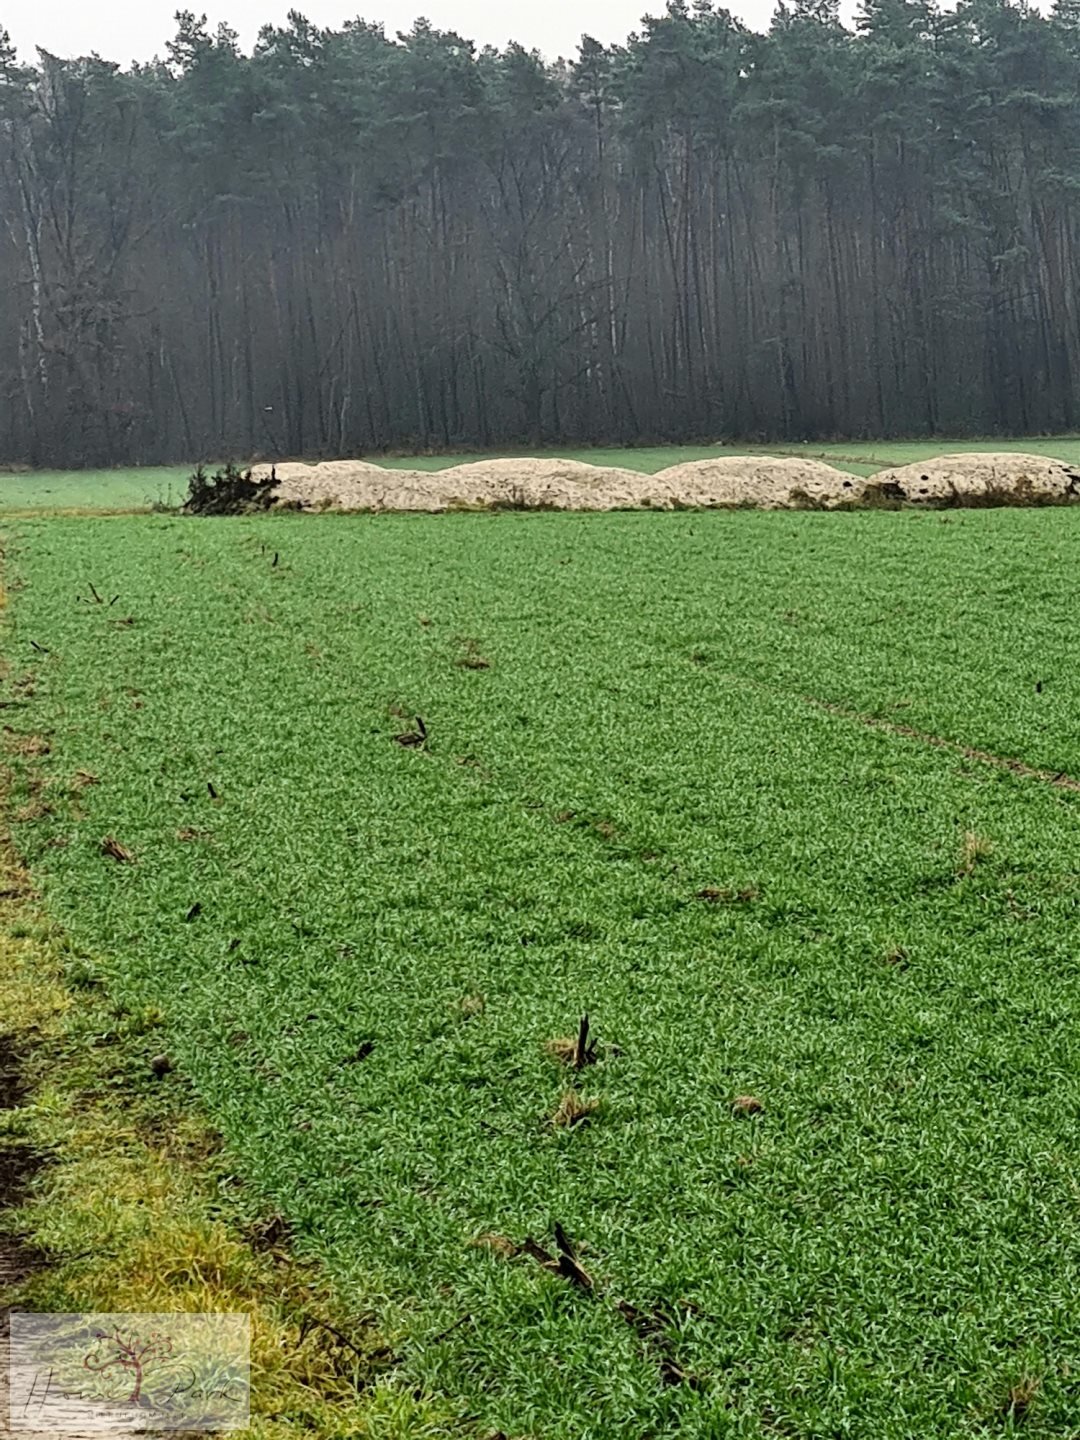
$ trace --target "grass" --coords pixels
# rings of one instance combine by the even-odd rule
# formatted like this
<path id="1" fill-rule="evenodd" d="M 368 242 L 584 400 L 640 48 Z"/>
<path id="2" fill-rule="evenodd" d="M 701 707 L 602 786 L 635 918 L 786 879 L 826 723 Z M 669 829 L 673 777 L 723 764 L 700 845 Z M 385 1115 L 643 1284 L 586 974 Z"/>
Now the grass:
<path id="1" fill-rule="evenodd" d="M 1080 437 L 1061 437 L 956 441 L 846 442 L 780 445 L 672 446 L 621 448 L 508 449 L 497 453 L 564 457 L 604 466 L 616 466 L 651 474 L 672 465 L 721 455 L 744 454 L 794 455 L 822 460 L 864 478 L 886 467 L 906 464 L 946 453 L 981 451 L 1016 451 L 1046 455 L 1073 464 L 1080 464 Z M 0 473 L 0 512 L 105 510 L 130 511 L 177 505 L 186 493 L 191 466 L 91 471 Z M 391 469 L 435 470 L 491 458 L 491 452 L 461 452 L 450 455 L 366 457 Z"/>
<path id="2" fill-rule="evenodd" d="M 163 1014 L 152 1006 L 132 1012 L 104 991 L 93 956 L 82 952 L 46 914 L 5 829 L 0 832 L 0 1068 L 4 1085 L 0 1118 L 0 1304 L 47 1312 L 242 1312 L 251 1324 L 251 1440 L 323 1440 L 348 1434 L 360 1440 L 445 1440 L 460 1432 L 427 1396 L 392 1383 L 393 1327 L 375 1328 L 370 1309 L 343 1305 L 314 1266 L 289 1254 L 287 1225 L 236 1172 L 167 1053 L 160 1053 Z M 49 750 L 41 736 L 25 746 L 5 731 L 5 748 L 15 767 L 0 766 L 1 813 L 21 823 L 51 813 L 65 792 L 72 801 L 97 778 L 85 770 L 68 781 L 46 780 L 35 762 Z"/>
<path id="3" fill-rule="evenodd" d="M 186 495 L 190 466 L 74 471 L 34 471 L 23 473 L 0 473 L 0 510 L 6 512 L 41 509 L 55 511 L 88 509 L 101 510 L 148 510 L 157 505 L 178 505 Z"/>
<path id="4" fill-rule="evenodd" d="M 372 1303 L 393 1320 L 398 1391 L 442 1395 L 471 1433 L 581 1440 L 732 1436 L 1059 1437 L 1079 1428 L 1080 1212 L 1076 812 L 1080 794 L 1051 779 L 1080 775 L 1080 640 L 1071 622 L 1080 526 L 1074 511 L 1007 510 L 948 514 L 678 514 L 56 519 L 9 524 L 6 705 L 11 761 L 53 781 L 56 798 L 16 826 L 51 915 L 94 962 L 111 1004 L 162 1017 L 156 1038 L 221 1133 L 238 1172 L 290 1225 L 297 1256 L 320 1261 L 343 1303 Z M 80 603 L 91 584 L 115 606 Z"/>

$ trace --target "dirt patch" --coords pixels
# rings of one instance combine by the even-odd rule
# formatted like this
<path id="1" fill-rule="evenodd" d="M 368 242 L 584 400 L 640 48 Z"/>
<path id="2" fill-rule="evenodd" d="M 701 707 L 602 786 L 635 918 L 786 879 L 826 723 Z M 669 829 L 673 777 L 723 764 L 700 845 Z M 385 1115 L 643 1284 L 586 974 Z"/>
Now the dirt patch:
<path id="1" fill-rule="evenodd" d="M 9 726 L 3 726 L 3 740 L 5 749 L 10 753 L 25 759 L 34 759 L 49 755 L 51 748 L 49 740 L 42 735 L 17 732 Z"/>
<path id="2" fill-rule="evenodd" d="M 43 1157 L 25 1142 L 7 1138 L 0 1146 L 0 1226 L 25 1199 L 32 1179 L 43 1164 Z M 12 1288 L 26 1279 L 44 1261 L 41 1253 L 18 1238 L 17 1234 L 7 1233 L 0 1227 L 0 1332 L 0 1360 L 2 1355 L 8 1312 L 6 1298 Z M 23 1076 L 21 1058 L 13 1041 L 7 1036 L 0 1036 L 0 1112 L 17 1109 L 25 1097 L 27 1089 Z"/>
<path id="3" fill-rule="evenodd" d="M 690 507 L 829 508 L 856 500 L 863 482 L 821 462 L 788 457 L 726 457 L 677 465 L 652 476 L 616 467 L 600 467 L 573 460 L 527 458 L 491 459 L 430 472 L 388 469 L 362 461 L 276 465 L 278 503 L 310 509 L 446 511 L 456 509 L 550 509 L 554 510 L 671 509 Z M 255 467 L 253 479 L 269 478 L 271 466 Z"/>
<path id="4" fill-rule="evenodd" d="M 1003 452 L 947 455 L 914 464 L 877 471 L 867 485 L 867 491 L 904 503 L 921 505 L 973 507 L 1001 505 L 1064 504 L 1080 496 L 1080 471 L 1043 455 Z"/>
<path id="5" fill-rule="evenodd" d="M 0 1110 L 10 1110 L 16 1108 L 21 1102 L 26 1093 L 26 1086 L 22 1073 L 19 1057 L 10 1038 L 0 1036 Z M 2 1188 L 0 1188 L 0 1206 L 9 1202 L 5 1200 Z"/>

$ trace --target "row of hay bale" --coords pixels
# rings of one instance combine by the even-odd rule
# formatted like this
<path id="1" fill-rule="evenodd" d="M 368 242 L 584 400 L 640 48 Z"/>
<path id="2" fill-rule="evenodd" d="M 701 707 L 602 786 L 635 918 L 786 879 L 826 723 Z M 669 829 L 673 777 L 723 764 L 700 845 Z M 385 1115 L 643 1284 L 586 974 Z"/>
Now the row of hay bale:
<path id="1" fill-rule="evenodd" d="M 946 455 L 916 464 L 882 470 L 866 481 L 819 461 L 796 457 L 726 456 L 679 464 L 651 476 L 623 468 L 595 466 L 572 460 L 524 458 L 493 459 L 431 471 L 392 469 L 359 460 L 310 464 L 282 463 L 273 467 L 278 482 L 277 503 L 309 509 L 424 511 L 476 508 L 599 510 L 636 508 L 739 507 L 770 509 L 833 509 L 885 504 L 910 504 L 926 506 L 1065 503 L 1080 494 L 1080 471 L 1044 456 L 1004 453 Z M 254 479 L 268 478 L 273 468 L 264 464 L 253 469 Z"/>

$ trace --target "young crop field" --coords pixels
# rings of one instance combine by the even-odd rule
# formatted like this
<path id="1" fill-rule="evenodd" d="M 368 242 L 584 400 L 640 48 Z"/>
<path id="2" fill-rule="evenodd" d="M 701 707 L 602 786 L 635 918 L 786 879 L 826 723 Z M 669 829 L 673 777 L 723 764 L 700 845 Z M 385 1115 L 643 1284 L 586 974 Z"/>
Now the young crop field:
<path id="1" fill-rule="evenodd" d="M 5 736 L 17 770 L 28 758 L 52 786 L 16 813 L 15 838 L 49 907 L 117 1006 L 159 1010 L 176 1076 L 188 1080 L 242 1174 L 288 1221 L 295 1251 L 316 1260 L 356 1312 L 374 1311 L 393 1339 L 395 1383 L 447 1398 L 465 1435 L 557 1440 L 742 1437 L 1063 1437 L 1080 1429 L 1080 849 L 1080 634 L 1075 624 L 1080 518 L 1072 509 L 936 513 L 668 513 L 250 517 L 215 521 L 156 515 L 12 519 L 5 524 Z M 879 464 L 914 458 L 918 447 L 876 447 Z"/>

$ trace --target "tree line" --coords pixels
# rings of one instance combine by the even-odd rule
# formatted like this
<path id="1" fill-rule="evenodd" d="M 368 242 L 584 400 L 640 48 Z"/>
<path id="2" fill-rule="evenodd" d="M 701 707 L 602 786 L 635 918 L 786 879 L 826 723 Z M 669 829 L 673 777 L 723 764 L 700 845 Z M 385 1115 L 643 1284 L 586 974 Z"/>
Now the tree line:
<path id="1" fill-rule="evenodd" d="M 232 31 L 183 11 L 163 59 L 125 69 L 96 57 L 22 62 L 0 29 L 0 459 L 43 465 L 141 463 L 202 457 L 366 454 L 393 448 L 494 447 L 553 443 L 1062 431 L 1080 427 L 1080 0 L 1058 0 L 1048 17 L 1010 0 L 965 0 L 948 12 L 928 0 L 865 0 L 854 28 L 842 26 L 833 0 L 781 0 L 767 34 L 753 33 L 708 0 L 674 0 L 620 46 L 584 38 L 574 59 L 550 63 L 518 46 L 485 50 L 423 21 L 394 39 L 363 20 L 321 30 L 296 12 L 243 53 Z"/>

